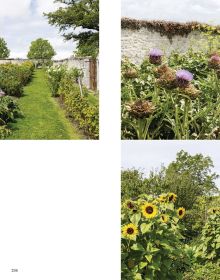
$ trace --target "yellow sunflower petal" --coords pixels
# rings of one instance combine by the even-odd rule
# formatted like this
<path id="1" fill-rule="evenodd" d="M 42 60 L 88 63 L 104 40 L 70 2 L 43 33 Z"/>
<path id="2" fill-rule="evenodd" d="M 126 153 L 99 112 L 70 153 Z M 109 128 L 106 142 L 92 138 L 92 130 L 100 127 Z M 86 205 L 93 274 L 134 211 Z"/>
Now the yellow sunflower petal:
<path id="1" fill-rule="evenodd" d="M 136 225 L 132 224 L 128 224 L 122 227 L 122 235 L 123 237 L 128 239 L 132 239 L 136 238 L 136 237 L 138 234 L 138 229 Z"/>
<path id="2" fill-rule="evenodd" d="M 179 218 L 180 219 L 181 219 L 185 216 L 185 212 L 186 212 L 185 208 L 181 207 L 177 210 L 177 214 Z"/>
<path id="3" fill-rule="evenodd" d="M 165 214 L 162 214 L 161 217 L 161 221 L 165 223 L 167 223 L 169 220 L 169 216 Z"/>
<path id="4" fill-rule="evenodd" d="M 158 210 L 156 206 L 157 205 L 155 205 L 151 203 L 146 203 L 141 207 L 142 209 L 142 213 L 144 217 L 149 219 L 154 218 L 157 214 Z"/>
<path id="5" fill-rule="evenodd" d="M 169 192 L 168 197 L 169 202 L 175 202 L 177 197 L 178 196 L 174 193 L 170 193 Z"/>

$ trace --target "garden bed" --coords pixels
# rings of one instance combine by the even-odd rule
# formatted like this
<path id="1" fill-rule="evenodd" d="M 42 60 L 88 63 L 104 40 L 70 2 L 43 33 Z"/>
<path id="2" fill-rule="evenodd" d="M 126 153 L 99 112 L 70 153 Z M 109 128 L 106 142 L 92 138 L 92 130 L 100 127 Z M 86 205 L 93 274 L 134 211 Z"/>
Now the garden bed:
<path id="1" fill-rule="evenodd" d="M 220 54 L 218 51 L 202 52 L 195 52 L 191 50 L 184 54 L 173 52 L 169 57 L 165 57 L 163 51 L 157 49 L 153 49 L 141 65 L 137 66 L 126 59 L 122 62 L 122 139 L 129 139 L 220 139 Z"/>

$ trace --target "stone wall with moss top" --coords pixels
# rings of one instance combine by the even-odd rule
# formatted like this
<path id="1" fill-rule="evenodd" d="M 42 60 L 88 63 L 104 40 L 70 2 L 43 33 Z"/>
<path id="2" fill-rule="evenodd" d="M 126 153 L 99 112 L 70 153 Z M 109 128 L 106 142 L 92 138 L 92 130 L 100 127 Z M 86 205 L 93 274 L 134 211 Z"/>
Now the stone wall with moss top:
<path id="1" fill-rule="evenodd" d="M 207 40 L 201 31 L 205 29 L 208 25 L 201 24 L 196 22 L 185 23 L 181 23 L 161 21 L 152 21 L 138 20 L 127 18 L 122 18 L 121 26 L 122 26 L 121 42 L 122 50 L 122 58 L 127 57 L 136 64 L 140 64 L 143 60 L 148 54 L 149 50 L 153 48 L 158 48 L 164 50 L 165 54 L 168 55 L 174 50 L 181 52 L 185 52 L 191 47 L 198 50 L 207 49 Z M 215 27 L 217 31 L 219 27 Z"/>

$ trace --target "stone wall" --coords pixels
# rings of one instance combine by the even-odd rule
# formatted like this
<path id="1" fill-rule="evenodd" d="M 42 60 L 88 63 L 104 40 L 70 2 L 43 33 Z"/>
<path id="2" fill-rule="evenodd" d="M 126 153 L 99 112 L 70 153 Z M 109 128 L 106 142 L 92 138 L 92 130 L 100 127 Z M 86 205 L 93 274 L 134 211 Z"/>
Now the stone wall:
<path id="1" fill-rule="evenodd" d="M 54 65 L 66 65 L 68 69 L 75 68 L 81 69 L 83 71 L 84 75 L 83 79 L 83 83 L 86 87 L 91 89 L 92 88 L 91 81 L 91 74 L 92 76 L 90 65 L 92 59 L 90 58 L 69 58 L 71 59 L 60 60 L 54 61 Z M 99 89 L 99 61 L 97 58 L 96 63 L 96 73 L 97 89 Z"/>
<path id="2" fill-rule="evenodd" d="M 140 64 L 143 60 L 148 54 L 150 49 L 154 48 L 158 48 L 164 50 L 165 54 L 168 55 L 174 50 L 185 52 L 191 47 L 198 50 L 203 49 L 207 47 L 207 41 L 204 36 L 199 30 L 195 30 L 187 32 L 186 34 L 180 35 L 179 34 L 175 35 L 169 36 L 169 33 L 163 34 L 159 29 L 155 30 L 145 24 L 141 25 L 141 21 L 137 21 L 140 23 L 137 28 L 130 27 L 122 24 L 121 40 L 122 52 L 122 58 L 127 57 L 135 64 Z M 125 21 L 127 20 L 123 19 Z M 142 22 L 145 23 L 145 21 Z"/>

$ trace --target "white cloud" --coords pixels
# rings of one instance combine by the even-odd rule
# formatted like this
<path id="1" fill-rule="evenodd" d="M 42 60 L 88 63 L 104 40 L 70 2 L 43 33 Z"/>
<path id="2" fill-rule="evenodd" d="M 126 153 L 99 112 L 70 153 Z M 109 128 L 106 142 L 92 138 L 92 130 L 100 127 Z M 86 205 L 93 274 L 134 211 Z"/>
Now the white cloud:
<path id="1" fill-rule="evenodd" d="M 36 1 L 36 5 L 37 13 L 41 15 L 44 13 L 52 12 L 56 10 L 58 8 L 62 6 L 66 6 L 65 5 L 58 3 L 54 3 L 54 0 L 34 0 Z"/>
<path id="2" fill-rule="evenodd" d="M 25 16 L 28 14 L 29 14 L 29 9 L 31 2 L 31 0 L 5 0 L 0 0 L 0 8 L 1 6 L 0 13 L 0 17 L 6 17 L 15 18 Z"/>
<path id="3" fill-rule="evenodd" d="M 16 6 L 15 4 L 15 0 L 5 0 L 7 1 L 0 0 L 1 9 L 0 10 L 0 37 L 5 38 L 11 51 L 11 57 L 18 57 L 25 58 L 29 48 L 31 41 L 35 40 L 38 38 L 44 38 L 49 40 L 52 44 L 55 49 L 57 54 L 55 58 L 57 59 L 71 56 L 74 50 L 75 45 L 72 41 L 64 42 L 63 37 L 58 33 L 58 29 L 49 25 L 46 17 L 43 16 L 43 12 L 48 12 L 56 10 L 60 5 L 58 4 L 54 4 L 54 0 L 16 0 Z"/>
<path id="4" fill-rule="evenodd" d="M 195 21 L 211 23 L 220 24 L 220 19 L 219 15 L 220 9 L 220 0 L 183 0 L 185 1 L 176 0 L 122 0 L 122 16 L 133 17 L 133 18 L 155 20 L 161 19 L 162 20 L 167 20 L 184 22 L 189 21 Z"/>

